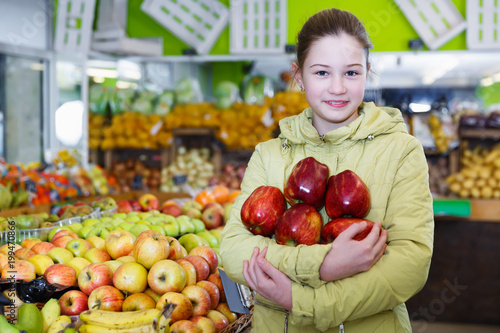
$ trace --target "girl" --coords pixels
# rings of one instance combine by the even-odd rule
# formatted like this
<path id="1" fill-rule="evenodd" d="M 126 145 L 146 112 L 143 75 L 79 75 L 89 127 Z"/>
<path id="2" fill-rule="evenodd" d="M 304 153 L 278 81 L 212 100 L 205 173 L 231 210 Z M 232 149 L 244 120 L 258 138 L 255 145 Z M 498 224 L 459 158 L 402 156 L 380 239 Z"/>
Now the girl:
<path id="1" fill-rule="evenodd" d="M 364 27 L 356 17 L 347 11 L 328 9 L 313 15 L 305 24 L 297 36 L 297 62 L 291 65 L 297 82 L 305 94 L 310 107 L 300 114 L 280 120 L 280 137 L 257 145 L 250 161 L 241 187 L 242 191 L 233 207 L 231 217 L 223 231 L 220 252 L 226 273 L 236 282 L 249 285 L 257 294 L 252 323 L 253 332 L 281 332 L 285 328 L 290 332 L 411 332 L 409 317 L 404 303 L 422 288 L 427 278 L 432 252 L 434 222 L 426 159 L 419 141 L 408 134 L 405 123 L 399 110 L 363 102 L 364 90 L 369 69 L 368 53 L 371 46 Z M 359 242 L 352 238 L 364 229 L 364 224 L 353 225 L 340 235 L 332 244 L 294 247 L 279 245 L 271 238 L 256 236 L 245 229 L 240 218 L 240 209 L 247 197 L 260 185 L 269 185 L 283 189 L 286 179 L 297 162 L 309 155 L 328 166 L 331 174 L 337 174 L 349 168 L 361 177 L 370 190 L 372 201 L 367 219 L 378 222 L 367 237 Z M 321 212 L 325 224 L 329 220 L 323 208 Z"/>

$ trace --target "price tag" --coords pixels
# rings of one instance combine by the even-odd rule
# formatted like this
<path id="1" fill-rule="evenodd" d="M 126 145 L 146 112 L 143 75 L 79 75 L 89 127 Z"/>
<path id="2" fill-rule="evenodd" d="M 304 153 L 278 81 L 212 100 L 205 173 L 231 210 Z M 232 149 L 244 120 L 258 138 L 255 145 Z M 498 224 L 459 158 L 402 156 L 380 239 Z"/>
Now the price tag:
<path id="1" fill-rule="evenodd" d="M 186 183 L 187 181 L 187 175 L 185 174 L 176 174 L 178 175 L 174 175 L 173 180 L 175 185 L 181 185 Z"/>
<path id="2" fill-rule="evenodd" d="M 140 175 L 135 175 L 131 184 L 131 189 L 136 190 L 142 190 L 143 186 L 142 176 Z"/>

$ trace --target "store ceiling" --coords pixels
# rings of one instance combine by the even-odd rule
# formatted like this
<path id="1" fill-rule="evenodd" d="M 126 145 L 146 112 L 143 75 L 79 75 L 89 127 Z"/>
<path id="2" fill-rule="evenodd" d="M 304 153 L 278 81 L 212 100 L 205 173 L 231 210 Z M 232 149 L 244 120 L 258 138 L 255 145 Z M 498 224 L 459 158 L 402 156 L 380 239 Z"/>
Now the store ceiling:
<path id="1" fill-rule="evenodd" d="M 500 80 L 500 51 L 490 52 L 452 51 L 441 51 L 437 52 L 409 52 L 393 53 L 375 52 L 371 53 L 372 73 L 370 85 L 374 88 L 395 88 L 427 86 L 475 86 L 479 84 L 488 85 Z"/>

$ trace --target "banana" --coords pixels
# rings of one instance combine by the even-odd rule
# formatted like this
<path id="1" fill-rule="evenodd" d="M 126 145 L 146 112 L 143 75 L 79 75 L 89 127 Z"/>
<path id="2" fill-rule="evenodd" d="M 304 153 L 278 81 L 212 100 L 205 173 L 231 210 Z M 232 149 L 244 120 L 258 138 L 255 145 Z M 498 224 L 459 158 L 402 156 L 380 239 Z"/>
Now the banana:
<path id="1" fill-rule="evenodd" d="M 19 329 L 15 327 L 11 324 L 9 322 L 5 316 L 0 314 L 0 332 L 5 333 L 19 333 L 20 331 Z"/>
<path id="2" fill-rule="evenodd" d="M 95 325 L 98 326 L 119 329 L 126 328 L 131 329 L 129 328 L 141 327 L 147 324 L 152 324 L 155 318 L 157 318 L 161 315 L 161 311 L 157 309 L 148 309 L 144 310 L 127 312 L 118 312 L 99 310 L 88 310 L 81 313 L 79 317 L 81 321 L 85 324 Z"/>
<path id="3" fill-rule="evenodd" d="M 154 332 L 153 328 L 151 323 L 148 323 L 141 326 L 129 327 L 120 327 L 118 328 L 106 327 L 99 325 L 89 324 L 85 324 L 81 325 L 79 329 L 79 333 L 149 333 Z"/>
<path id="4" fill-rule="evenodd" d="M 54 320 L 49 327 L 47 333 L 57 333 L 64 330 L 72 322 L 70 317 L 66 315 L 61 315 Z"/>
<path id="5" fill-rule="evenodd" d="M 42 333 L 42 316 L 38 308 L 35 304 L 31 303 L 24 303 L 19 307 L 18 312 L 17 324 L 21 327 L 28 333 Z"/>
<path id="6" fill-rule="evenodd" d="M 48 330 L 53 321 L 55 321 L 57 317 L 61 316 L 61 309 L 59 303 L 57 299 L 51 298 L 50 300 L 46 302 L 46 303 L 41 310 L 42 320 L 43 327 L 42 330 L 43 333 L 47 333 Z"/>

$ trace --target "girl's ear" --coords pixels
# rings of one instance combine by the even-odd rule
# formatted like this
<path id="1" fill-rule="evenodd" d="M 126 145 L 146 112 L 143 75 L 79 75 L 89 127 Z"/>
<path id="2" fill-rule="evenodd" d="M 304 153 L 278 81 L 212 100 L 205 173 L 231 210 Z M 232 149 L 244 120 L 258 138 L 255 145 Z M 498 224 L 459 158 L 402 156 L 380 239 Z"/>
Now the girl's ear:
<path id="1" fill-rule="evenodd" d="M 301 74 L 297 63 L 296 62 L 292 62 L 292 70 L 294 78 L 297 83 L 300 87 L 303 87 Z"/>

